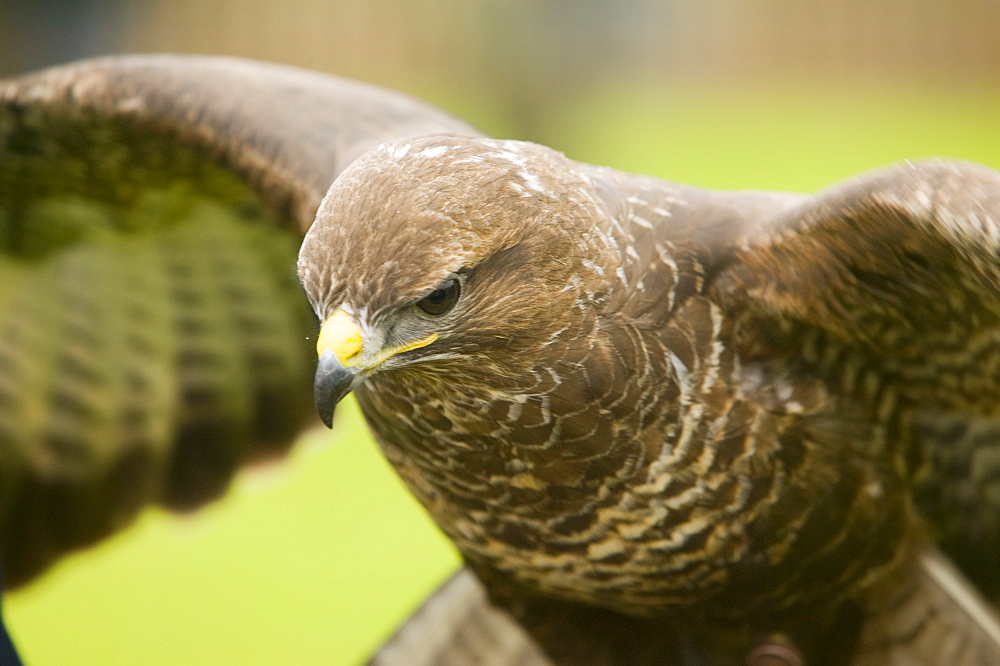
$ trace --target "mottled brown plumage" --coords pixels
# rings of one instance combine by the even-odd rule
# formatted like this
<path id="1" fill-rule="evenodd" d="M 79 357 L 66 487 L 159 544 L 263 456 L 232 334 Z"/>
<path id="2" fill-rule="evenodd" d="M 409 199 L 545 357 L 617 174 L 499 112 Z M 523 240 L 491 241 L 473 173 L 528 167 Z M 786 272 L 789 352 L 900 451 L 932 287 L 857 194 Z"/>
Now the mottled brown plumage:
<path id="1" fill-rule="evenodd" d="M 526 143 L 446 136 L 404 140 L 379 147 L 352 164 L 329 191 L 300 252 L 300 276 L 321 321 L 340 309 L 355 320 L 363 340 L 350 380 L 384 452 L 497 600 L 531 618 L 531 597 L 584 605 L 657 622 L 668 620 L 675 635 L 649 652 L 686 641 L 724 661 L 748 652 L 756 640 L 774 631 L 789 635 L 817 662 L 834 644 L 850 655 L 851 626 L 885 580 L 912 565 L 927 535 L 914 505 L 949 490 L 931 471 L 937 459 L 993 455 L 1000 435 L 1000 226 L 1000 175 L 971 165 L 936 163 L 901 167 L 815 198 L 761 193 L 711 193 L 573 162 L 550 150 Z M 974 529 L 948 533 L 963 551 L 982 538 L 990 547 L 975 564 L 983 585 L 996 576 L 998 507 L 991 503 L 994 468 L 949 505 L 935 507 L 944 526 L 973 522 Z M 430 316 L 414 306 L 447 279 L 460 279 L 463 291 L 452 311 Z M 954 421 L 980 431 L 972 439 L 934 429 Z M 570 663 L 594 652 L 587 639 L 576 639 Z M 380 351 L 429 339 L 433 341 L 384 359 Z M 562 635 L 542 639 L 559 651 Z"/>
<path id="2" fill-rule="evenodd" d="M 139 56 L 71 65 L 0 85 L 0 268 L 17 278 L 0 283 L 0 334 L 0 546 L 7 576 L 22 583 L 62 554 L 120 528 L 150 501 L 189 509 L 218 494 L 241 463 L 280 450 L 302 424 L 310 370 L 304 341 L 315 330 L 292 283 L 290 248 L 320 211 L 300 250 L 299 275 L 322 327 L 317 401 L 328 420 L 335 400 L 353 388 L 387 457 L 463 554 L 479 582 L 464 573 L 442 589 L 376 659 L 380 663 L 737 663 L 750 655 L 804 653 L 808 663 L 989 663 L 1000 658 L 1000 623 L 980 595 L 1000 596 L 1000 174 L 972 165 L 943 162 L 900 165 L 815 196 L 712 192 L 574 162 L 540 145 L 473 138 L 474 130 L 426 105 L 390 92 L 298 70 L 220 59 Z M 934 542 L 963 569 L 953 570 Z"/>

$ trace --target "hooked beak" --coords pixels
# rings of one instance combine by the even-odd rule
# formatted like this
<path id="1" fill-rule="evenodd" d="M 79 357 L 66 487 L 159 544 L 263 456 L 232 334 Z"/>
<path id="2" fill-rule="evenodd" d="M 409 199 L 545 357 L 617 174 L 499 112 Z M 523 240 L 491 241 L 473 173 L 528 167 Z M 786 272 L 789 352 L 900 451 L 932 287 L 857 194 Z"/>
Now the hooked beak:
<path id="1" fill-rule="evenodd" d="M 320 417 L 323 422 L 328 428 L 332 428 L 333 417 L 336 405 L 345 396 L 364 378 L 358 367 L 345 367 L 335 353 L 330 350 L 325 350 L 320 355 L 315 377 L 314 388 L 315 403 Z"/>
<path id="2" fill-rule="evenodd" d="M 323 323 L 317 341 L 317 351 L 319 358 L 314 384 L 314 399 L 320 418 L 328 428 L 332 427 L 333 416 L 336 406 L 342 398 L 359 384 L 363 378 L 362 369 L 357 366 L 357 359 L 362 349 L 362 331 L 351 316 L 342 310 L 338 310 Z"/>
<path id="3" fill-rule="evenodd" d="M 438 339 L 438 333 L 432 333 L 426 337 L 403 344 L 379 349 L 365 354 L 362 361 L 363 338 L 361 329 L 352 316 L 343 310 L 337 310 L 322 325 L 317 342 L 317 351 L 319 358 L 314 385 L 314 399 L 320 418 L 327 427 L 331 427 L 335 408 L 339 401 L 362 382 L 369 372 L 375 371 L 384 361 L 398 354 L 426 346 Z"/>

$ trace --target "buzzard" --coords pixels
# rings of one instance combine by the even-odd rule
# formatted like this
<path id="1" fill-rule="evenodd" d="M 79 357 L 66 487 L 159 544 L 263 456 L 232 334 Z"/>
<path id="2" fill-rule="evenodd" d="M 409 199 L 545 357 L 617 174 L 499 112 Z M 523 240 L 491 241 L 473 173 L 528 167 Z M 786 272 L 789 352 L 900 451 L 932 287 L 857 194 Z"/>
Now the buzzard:
<path id="1" fill-rule="evenodd" d="M 491 139 L 429 106 L 389 91 L 301 70 L 228 59 L 146 55 L 89 61 L 31 75 L 0 85 L 0 307 L 0 552 L 9 584 L 27 581 L 59 556 L 116 530 L 150 502 L 191 509 L 218 495 L 240 464 L 282 452 L 308 419 L 311 402 L 329 426 L 337 401 L 353 390 L 386 457 L 462 554 L 467 565 L 373 659 L 378 663 L 614 663 L 763 664 L 990 663 L 1000 658 L 1000 624 L 990 603 L 1000 586 L 1000 173 L 949 160 L 898 165 L 812 196 L 758 192 L 714 192 L 579 163 L 539 144 Z M 309 305 L 321 324 L 314 351 L 302 343 L 315 326 Z"/>

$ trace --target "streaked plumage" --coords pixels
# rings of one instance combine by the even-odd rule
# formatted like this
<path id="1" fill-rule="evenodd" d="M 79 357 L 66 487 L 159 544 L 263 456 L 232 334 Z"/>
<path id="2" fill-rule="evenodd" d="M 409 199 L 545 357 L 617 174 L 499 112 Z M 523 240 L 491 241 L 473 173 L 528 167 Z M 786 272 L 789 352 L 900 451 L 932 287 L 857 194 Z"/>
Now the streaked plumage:
<path id="1" fill-rule="evenodd" d="M 785 632 L 817 659 L 828 629 L 863 611 L 881 580 L 911 563 L 926 538 L 913 504 L 942 492 L 943 478 L 929 474 L 935 456 L 988 452 L 1000 436 L 1000 179 L 994 172 L 963 164 L 930 163 L 879 174 L 817 197 L 712 193 L 572 162 L 555 152 L 525 143 L 445 136 L 402 140 L 372 150 L 353 164 L 332 186 L 300 253 L 300 276 L 321 321 L 338 310 L 350 313 L 375 351 L 391 336 L 393 346 L 435 335 L 426 346 L 371 364 L 357 390 L 359 401 L 387 456 L 485 583 L 493 596 L 517 604 L 527 595 L 595 606 L 627 615 L 668 621 L 696 640 L 745 654 L 761 635 Z M 962 552 L 999 523 L 989 473 L 966 489 L 961 504 L 937 505 L 943 524 L 980 521 L 960 537 Z M 423 317 L 412 305 L 450 276 L 460 276 L 463 295 L 451 312 L 436 318 Z M 958 420 L 985 430 L 971 448 L 967 439 L 941 437 L 931 425 Z M 996 556 L 976 562 L 983 584 L 996 572 Z M 839 642 L 851 633 L 832 629 Z"/>
<path id="2" fill-rule="evenodd" d="M 79 355 L 101 366 L 82 384 L 65 372 L 46 382 L 8 371 L 3 416 L 13 429 L 3 442 L 3 559 L 19 580 L 32 575 L 52 558 L 122 525 L 146 501 L 192 506 L 219 492 L 238 464 L 287 440 L 302 421 L 307 323 L 266 237 L 294 239 L 320 209 L 299 255 L 299 276 L 323 328 L 320 387 L 339 386 L 316 401 L 324 408 L 353 388 L 387 457 L 463 554 L 494 602 L 511 613 L 553 659 L 570 663 L 736 663 L 761 642 L 790 640 L 810 663 L 879 663 L 889 658 L 973 664 L 1000 654 L 996 617 L 930 546 L 935 538 L 986 595 L 1000 594 L 1000 177 L 984 167 L 945 162 L 901 165 L 815 196 L 712 192 L 574 162 L 540 145 L 491 140 L 428 107 L 384 91 L 294 70 L 207 59 L 140 58 L 99 61 L 60 69 L 0 86 L 0 194 L 15 213 L 68 199 L 52 192 L 68 181 L 75 196 L 111 209 L 115 240 L 95 244 L 88 235 L 50 251 L 59 262 L 56 299 L 33 298 L 67 320 L 44 353 L 60 370 Z M 539 649 L 485 609 L 465 618 L 515 663 Z M 166 374 L 138 422 L 119 410 L 137 368 Z M 409 648 L 437 608 L 486 604 L 474 584 L 447 587 L 411 625 Z M 164 200 L 175 204 L 163 229 L 134 233 L 122 213 Z M 85 298 L 118 261 L 123 275 L 148 273 L 154 285 L 106 286 L 96 311 Z M 148 469 L 127 496 L 106 491 L 135 460 Z M 26 428 L 17 409 L 27 399 L 46 417 L 37 428 Z M 245 382 L 263 358 L 278 359 L 262 388 Z M 476 653 L 457 617 L 450 615 L 457 635 L 467 658 Z M 447 662 L 448 640 L 425 652 L 427 663 Z M 185 233 L 216 235 L 178 247 L 168 236 Z M 93 341 L 92 330 L 113 331 L 122 342 Z M 104 404 L 69 415 L 66 404 Z M 123 173 L 118 195 L 102 193 Z M 138 316 L 133 302 L 159 304 Z M 238 338 L 246 353 L 226 355 Z M 277 399 L 299 406 L 274 410 Z"/>

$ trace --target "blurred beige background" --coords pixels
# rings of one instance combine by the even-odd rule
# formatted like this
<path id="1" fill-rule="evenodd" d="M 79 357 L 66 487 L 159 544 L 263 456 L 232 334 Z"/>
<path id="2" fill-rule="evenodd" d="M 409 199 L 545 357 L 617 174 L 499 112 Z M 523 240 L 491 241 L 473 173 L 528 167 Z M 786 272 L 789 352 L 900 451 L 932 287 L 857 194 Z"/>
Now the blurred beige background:
<path id="1" fill-rule="evenodd" d="M 120 2 L 105 0 L 0 0 L 0 76 L 81 57 L 108 52 L 165 51 L 239 55 L 287 63 L 356 77 L 424 96 L 471 115 L 489 131 L 545 142 L 552 121 L 546 109 L 567 107 L 589 89 L 609 83 L 636 82 L 663 92 L 677 86 L 741 86 L 796 82 L 839 87 L 861 83 L 891 86 L 1000 86 L 1000 7 L 996 0 L 827 0 L 804 2 L 781 0 L 265 0 L 172 0 L 168 2 Z"/>

